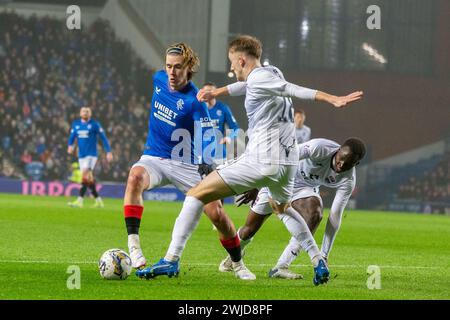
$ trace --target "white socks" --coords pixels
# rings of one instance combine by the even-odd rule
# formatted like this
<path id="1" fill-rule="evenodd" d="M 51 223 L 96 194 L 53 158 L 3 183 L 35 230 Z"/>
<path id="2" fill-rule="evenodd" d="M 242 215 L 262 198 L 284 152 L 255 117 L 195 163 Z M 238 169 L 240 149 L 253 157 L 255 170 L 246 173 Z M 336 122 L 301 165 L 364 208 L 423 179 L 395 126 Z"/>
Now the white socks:
<path id="1" fill-rule="evenodd" d="M 294 237 L 291 237 L 289 244 L 286 247 L 280 257 L 276 265 L 276 268 L 280 269 L 287 269 L 297 257 L 302 249 L 300 244 L 298 240 Z"/>
<path id="2" fill-rule="evenodd" d="M 173 230 L 172 235 L 172 240 L 170 244 L 169 248 L 164 259 L 168 261 L 175 261 L 179 260 L 182 253 L 185 247 L 187 241 L 194 230 L 198 224 L 201 217 L 202 212 L 204 205 L 201 201 L 194 197 L 190 196 L 186 196 L 184 202 L 183 207 L 179 215 L 176 220 Z"/>
<path id="3" fill-rule="evenodd" d="M 128 247 L 131 252 L 131 249 L 134 248 L 140 249 L 140 244 L 139 235 L 137 234 L 131 234 L 129 235 L 128 236 Z"/>
<path id="4" fill-rule="evenodd" d="M 342 221 L 342 214 L 340 210 L 336 212 L 332 210 L 328 219 L 326 226 L 321 249 L 321 253 L 323 257 L 328 257 L 331 250 Z M 299 243 L 295 237 L 292 237 L 289 243 L 286 247 L 279 259 L 276 266 L 278 268 L 288 268 L 298 255 L 302 248 L 301 244 Z M 279 218 L 284 222 L 283 219 Z"/>
<path id="5" fill-rule="evenodd" d="M 315 267 L 318 262 L 318 258 L 321 254 L 313 237 L 305 221 L 302 216 L 291 207 L 290 207 L 282 214 L 278 214 L 279 219 L 283 222 L 288 230 L 299 242 L 301 246 L 308 254 Z"/>

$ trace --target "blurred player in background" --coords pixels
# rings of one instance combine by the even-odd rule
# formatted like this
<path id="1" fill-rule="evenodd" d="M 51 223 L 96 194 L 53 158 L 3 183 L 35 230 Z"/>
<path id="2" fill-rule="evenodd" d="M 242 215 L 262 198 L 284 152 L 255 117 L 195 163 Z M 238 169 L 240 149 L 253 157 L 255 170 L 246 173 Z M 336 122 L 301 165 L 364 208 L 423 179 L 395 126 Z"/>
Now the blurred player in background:
<path id="1" fill-rule="evenodd" d="M 310 127 L 306 126 L 304 123 L 306 119 L 306 115 L 304 110 L 302 109 L 297 109 L 294 113 L 294 121 L 296 130 L 295 132 L 298 145 L 299 144 L 309 141 L 311 138 L 311 131 Z"/>
<path id="2" fill-rule="evenodd" d="M 230 109 L 229 106 L 221 102 L 214 98 L 205 101 L 208 107 L 210 116 L 214 129 L 215 136 L 214 140 L 214 144 L 209 144 L 215 148 L 212 152 L 213 161 L 216 166 L 225 164 L 227 157 L 227 145 L 236 145 L 236 139 L 238 134 L 239 126 Z M 216 85 L 212 83 L 205 83 L 202 89 L 209 91 L 217 89 Z M 226 130 L 228 126 L 229 134 L 228 136 Z M 209 143 L 209 140 L 204 142 Z"/>
<path id="3" fill-rule="evenodd" d="M 347 96 L 339 97 L 319 91 L 301 87 L 286 81 L 281 71 L 273 66 L 261 66 L 262 43 L 252 36 L 242 35 L 230 42 L 228 56 L 231 63 L 231 69 L 235 74 L 238 82 L 227 86 L 209 91 L 201 90 L 197 96 L 200 101 L 207 101 L 220 96 L 227 95 L 237 96 L 245 95 L 245 107 L 249 121 L 249 141 L 244 154 L 236 160 L 211 173 L 187 193 L 180 216 L 185 218 L 185 225 L 193 225 L 198 222 L 204 204 L 233 195 L 242 193 L 255 188 L 268 187 L 270 191 L 270 204 L 280 217 L 285 220 L 289 230 L 301 243 L 310 256 L 314 269 L 314 281 L 316 285 L 327 282 L 329 278 L 329 271 L 309 229 L 305 222 L 294 209 L 289 207 L 299 156 L 299 151 L 296 141 L 291 97 L 302 99 L 328 102 L 336 107 L 343 107 L 362 98 L 362 92 L 355 92 Z M 178 239 L 183 239 L 182 246 L 170 247 L 164 260 L 177 265 L 187 240 L 194 229 L 176 223 L 172 234 L 177 234 Z M 151 275 L 159 263 L 142 271 L 140 276 Z M 249 271 L 245 280 L 253 280 L 257 277 Z M 233 267 L 240 262 L 231 257 Z"/>
<path id="4" fill-rule="evenodd" d="M 211 153 L 211 157 L 213 157 L 214 169 L 218 166 L 225 164 L 227 157 L 227 145 L 231 145 L 235 148 L 237 147 L 237 143 L 236 139 L 238 135 L 239 126 L 232 113 L 229 106 L 214 98 L 204 102 L 207 104 L 212 124 L 214 129 L 213 131 L 214 135 L 212 144 L 210 139 L 204 139 L 204 144 L 207 144 L 205 149 L 211 147 L 214 149 L 205 151 L 207 153 Z M 209 82 L 204 84 L 202 89 L 207 90 L 212 90 L 218 87 L 213 83 Z M 228 136 L 226 131 L 227 127 L 230 131 Z M 213 225 L 212 229 L 217 231 L 217 228 Z M 220 202 L 224 203 L 223 198 Z"/>
<path id="5" fill-rule="evenodd" d="M 203 136 L 207 130 L 213 129 L 206 104 L 198 101 L 196 97 L 198 90 L 191 80 L 199 64 L 199 58 L 189 45 L 182 43 L 178 43 L 167 47 L 165 70 L 161 70 L 155 73 L 153 78 L 154 88 L 152 100 L 152 107 L 149 119 L 149 130 L 143 155 L 130 171 L 127 183 L 124 200 L 124 214 L 128 237 L 128 245 L 133 268 L 145 267 L 146 261 L 142 251 L 139 236 L 139 229 L 144 208 L 142 194 L 145 190 L 149 190 L 168 184 L 172 184 L 180 190 L 186 192 L 212 171 L 212 163 L 205 163 L 203 157 Z M 219 231 L 220 241 L 230 255 L 233 260 L 240 254 L 240 248 L 235 229 L 231 221 L 224 212 L 220 201 L 213 201 L 204 206 L 205 212 Z M 192 230 L 197 226 L 198 220 L 194 221 L 183 215 L 179 215 L 174 224 L 182 226 L 181 230 L 173 234 L 172 249 L 178 250 L 183 244 L 186 232 L 185 228 Z M 161 270 L 170 276 L 177 275 L 179 271 L 179 264 L 172 262 L 176 257 L 168 256 L 166 260 L 162 259 L 151 274 L 141 275 L 149 278 L 160 274 Z M 233 268 L 237 276 L 241 277 L 246 268 L 242 264 Z M 136 274 L 141 277 L 140 269 Z"/>
<path id="6" fill-rule="evenodd" d="M 293 197 L 291 203 L 292 208 L 303 217 L 313 235 L 316 231 L 322 219 L 323 211 L 323 203 L 319 191 L 320 186 L 325 186 L 337 190 L 332 204 L 322 243 L 321 252 L 324 259 L 328 262 L 328 258 L 337 233 L 340 227 L 343 213 L 349 199 L 353 192 L 356 182 L 356 172 L 355 168 L 364 157 L 366 150 L 364 143 L 360 139 L 354 138 L 349 138 L 341 146 L 336 142 L 325 139 L 314 139 L 300 145 L 300 159 L 294 186 Z M 267 188 L 263 188 L 257 195 L 252 191 L 241 197 L 239 206 L 243 203 L 253 202 L 246 221 L 245 225 L 238 230 L 238 234 L 241 240 L 241 246 L 243 250 L 273 211 L 269 203 L 269 194 Z M 299 279 L 303 276 L 293 272 L 288 268 L 298 255 L 303 245 L 293 236 L 274 267 L 269 272 L 269 277 L 291 279 Z M 219 270 L 223 272 L 230 271 L 231 260 L 228 256 L 220 263 Z"/>
<path id="7" fill-rule="evenodd" d="M 102 127 L 98 121 L 91 119 L 92 113 L 91 109 L 88 107 L 82 107 L 80 110 L 80 119 L 75 120 L 72 124 L 69 138 L 67 151 L 69 154 L 73 154 L 75 149 L 74 145 L 75 139 L 77 139 L 78 147 L 79 166 L 82 173 L 82 178 L 79 196 L 75 201 L 69 203 L 69 206 L 74 207 L 83 207 L 83 198 L 88 187 L 95 199 L 94 207 L 102 207 L 104 206 L 103 202 L 96 189 L 96 182 L 93 173 L 98 157 L 97 146 L 97 138 L 100 137 L 106 154 L 107 161 L 111 162 L 113 159 L 110 146 L 107 138 Z"/>

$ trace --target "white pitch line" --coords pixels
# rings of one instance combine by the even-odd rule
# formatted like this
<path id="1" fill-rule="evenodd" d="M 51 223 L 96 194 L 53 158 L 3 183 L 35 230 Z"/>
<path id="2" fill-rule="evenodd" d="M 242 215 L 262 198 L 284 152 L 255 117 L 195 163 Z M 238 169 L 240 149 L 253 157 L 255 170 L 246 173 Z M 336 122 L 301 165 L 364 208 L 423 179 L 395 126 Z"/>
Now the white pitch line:
<path id="1" fill-rule="evenodd" d="M 66 264 L 70 265 L 85 264 L 93 264 L 97 265 L 98 261 L 58 261 L 36 260 L 0 260 L 0 263 L 11 263 L 34 264 Z M 376 265 L 380 268 L 405 269 L 433 269 L 450 268 L 450 267 L 446 267 L 414 266 L 407 266 L 385 265 Z M 187 266 L 207 267 L 211 267 L 218 266 L 218 264 L 210 263 L 182 263 L 182 265 Z M 331 268 L 366 268 L 370 265 L 330 265 Z M 273 267 L 273 264 L 256 264 L 246 263 L 247 266 L 258 267 Z M 292 267 L 311 267 L 311 264 L 293 264 Z"/>

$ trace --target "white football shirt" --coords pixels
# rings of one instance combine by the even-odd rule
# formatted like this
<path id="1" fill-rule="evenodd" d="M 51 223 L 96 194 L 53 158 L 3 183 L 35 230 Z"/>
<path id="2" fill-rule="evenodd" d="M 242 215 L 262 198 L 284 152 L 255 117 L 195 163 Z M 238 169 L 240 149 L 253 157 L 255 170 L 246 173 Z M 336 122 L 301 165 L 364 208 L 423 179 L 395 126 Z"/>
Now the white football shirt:
<path id="1" fill-rule="evenodd" d="M 332 169 L 332 165 L 333 157 L 340 147 L 336 142 L 326 139 L 313 139 L 305 143 L 299 145 L 300 156 L 300 160 L 294 186 L 294 191 L 299 188 L 312 187 L 317 188 L 321 186 L 325 186 L 337 189 L 330 210 L 330 217 L 341 217 L 344 210 L 352 194 L 356 184 L 356 171 L 355 167 L 339 174 Z"/>
<path id="2" fill-rule="evenodd" d="M 300 144 L 309 141 L 311 138 L 311 130 L 308 126 L 304 125 L 303 124 L 302 128 L 296 128 L 296 135 L 297 143 Z"/>
<path id="3" fill-rule="evenodd" d="M 332 188 L 344 189 L 351 193 L 355 187 L 356 179 L 355 168 L 342 172 L 338 174 L 333 170 L 332 165 L 333 158 L 340 147 L 340 145 L 332 140 L 324 139 L 313 139 L 305 143 L 299 145 L 300 158 L 294 188 L 309 187 L 316 188 L 314 187 L 326 186 Z"/>
<path id="4" fill-rule="evenodd" d="M 233 96 L 245 94 L 245 107 L 249 124 L 249 128 L 248 132 L 249 140 L 246 150 L 246 155 L 250 158 L 260 163 L 269 164 L 294 165 L 298 164 L 299 155 L 295 137 L 295 129 L 293 118 L 292 97 L 297 97 L 303 99 L 314 100 L 317 91 L 297 86 L 286 81 L 281 71 L 277 68 L 272 66 L 254 68 L 248 76 L 246 82 L 238 82 L 227 87 L 229 94 Z"/>

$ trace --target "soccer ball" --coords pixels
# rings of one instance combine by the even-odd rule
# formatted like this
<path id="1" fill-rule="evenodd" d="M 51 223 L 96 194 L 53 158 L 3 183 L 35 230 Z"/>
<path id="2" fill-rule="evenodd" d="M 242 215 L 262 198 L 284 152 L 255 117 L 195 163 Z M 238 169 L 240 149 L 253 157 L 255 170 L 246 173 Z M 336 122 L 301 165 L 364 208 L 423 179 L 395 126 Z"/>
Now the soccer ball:
<path id="1" fill-rule="evenodd" d="M 127 278 L 130 274 L 132 268 L 131 259 L 128 254 L 124 251 L 116 248 L 117 249 L 110 249 L 103 253 L 98 263 L 98 266 L 101 277 L 108 280 L 123 280 Z"/>

